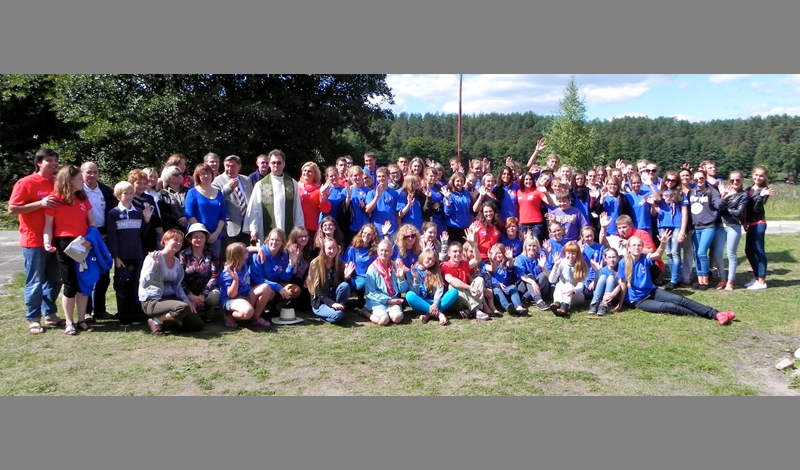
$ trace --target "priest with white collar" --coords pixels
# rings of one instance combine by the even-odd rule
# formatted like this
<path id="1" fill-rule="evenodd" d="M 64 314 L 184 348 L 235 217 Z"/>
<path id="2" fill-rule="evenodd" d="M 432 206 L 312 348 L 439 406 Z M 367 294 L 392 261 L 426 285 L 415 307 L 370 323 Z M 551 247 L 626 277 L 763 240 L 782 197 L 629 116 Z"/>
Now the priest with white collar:
<path id="1" fill-rule="evenodd" d="M 298 182 L 289 176 L 284 174 L 285 156 L 282 151 L 275 149 L 268 154 L 269 159 L 270 173 L 254 185 L 252 194 L 249 200 L 245 224 L 249 229 L 252 240 L 259 240 L 263 242 L 270 231 L 275 228 L 281 229 L 288 235 L 294 227 L 299 226 L 304 227 L 304 217 L 298 189 Z"/>

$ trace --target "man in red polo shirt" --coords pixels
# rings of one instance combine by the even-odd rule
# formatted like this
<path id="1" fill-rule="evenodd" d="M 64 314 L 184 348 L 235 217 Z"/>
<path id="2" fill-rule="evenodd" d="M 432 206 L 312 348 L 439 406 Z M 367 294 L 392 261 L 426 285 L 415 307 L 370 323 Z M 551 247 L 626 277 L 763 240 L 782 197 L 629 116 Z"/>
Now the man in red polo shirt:
<path id="1" fill-rule="evenodd" d="M 471 280 L 469 262 L 462 260 L 462 243 L 454 242 L 449 245 L 448 250 L 449 259 L 441 265 L 442 275 L 449 288 L 458 290 L 458 299 L 453 306 L 452 310 L 458 311 L 464 319 L 474 315 L 477 320 L 489 320 L 489 315 L 479 309 L 483 304 L 484 280 L 480 275 Z"/>
<path id="2" fill-rule="evenodd" d="M 49 253 L 44 249 L 43 238 L 46 208 L 54 208 L 57 204 L 52 195 L 54 187 L 54 176 L 58 169 L 58 155 L 53 149 L 41 148 L 34 156 L 35 173 L 16 181 L 9 202 L 9 212 L 18 215 L 20 236 L 19 244 L 22 249 L 25 273 L 25 297 L 26 313 L 25 318 L 29 323 L 28 331 L 32 334 L 38 334 L 44 331 L 41 323 L 42 309 L 46 317 L 45 324 L 49 326 L 63 326 L 63 320 L 58 318 L 56 301 L 61 287 L 58 266 L 55 253 Z"/>

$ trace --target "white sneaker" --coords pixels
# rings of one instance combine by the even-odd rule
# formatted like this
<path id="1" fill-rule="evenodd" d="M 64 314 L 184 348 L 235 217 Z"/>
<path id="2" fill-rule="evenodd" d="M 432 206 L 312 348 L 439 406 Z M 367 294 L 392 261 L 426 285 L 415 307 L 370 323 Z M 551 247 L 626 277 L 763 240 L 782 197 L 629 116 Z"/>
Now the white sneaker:
<path id="1" fill-rule="evenodd" d="M 757 283 L 758 282 L 755 283 L 749 287 L 747 287 L 747 290 L 762 290 L 767 288 L 767 284 L 765 283 Z"/>
<path id="2" fill-rule="evenodd" d="M 756 283 L 756 282 L 755 278 L 744 285 L 745 288 L 749 288 L 750 287 Z"/>

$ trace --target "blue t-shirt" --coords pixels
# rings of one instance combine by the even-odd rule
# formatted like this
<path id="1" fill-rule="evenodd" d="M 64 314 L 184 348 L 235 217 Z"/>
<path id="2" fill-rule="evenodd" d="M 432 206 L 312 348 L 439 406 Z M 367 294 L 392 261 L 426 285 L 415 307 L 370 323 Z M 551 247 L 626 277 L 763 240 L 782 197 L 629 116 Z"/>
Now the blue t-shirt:
<path id="1" fill-rule="evenodd" d="M 633 210 L 632 218 L 634 224 L 634 228 L 640 229 L 648 231 L 652 228 L 651 205 L 644 200 L 651 195 L 643 191 L 637 194 L 632 191 L 624 194 Z"/>
<path id="2" fill-rule="evenodd" d="M 609 235 L 618 235 L 619 233 L 616 227 L 616 221 L 619 215 L 621 215 L 621 201 L 617 197 L 606 195 L 602 203 L 603 211 L 607 213 L 611 220 L 606 232 Z M 620 197 L 624 197 L 622 194 Z"/>
<path id="3" fill-rule="evenodd" d="M 505 224 L 505 220 L 509 217 L 519 217 L 519 209 L 517 199 L 517 192 L 520 189 L 518 184 L 512 182 L 510 185 L 501 187 L 505 194 L 499 205 L 499 215 L 501 223 Z"/>
<path id="4" fill-rule="evenodd" d="M 626 302 L 634 304 L 647 296 L 656 288 L 652 281 L 649 268 L 654 264 L 647 254 L 642 254 L 634 263 L 632 275 L 632 279 L 628 286 L 626 293 Z M 626 261 L 623 257 L 618 264 L 618 275 L 620 279 L 625 279 L 625 267 Z"/>
<path id="5" fill-rule="evenodd" d="M 354 233 L 358 232 L 365 224 L 370 223 L 370 217 L 362 207 L 361 205 L 362 201 L 366 206 L 366 198 L 369 190 L 363 186 L 358 188 L 353 187 L 350 202 L 353 215 L 353 219 L 349 229 Z"/>
<path id="6" fill-rule="evenodd" d="M 491 273 L 492 284 L 503 284 L 507 286 L 513 285 L 514 279 L 513 268 L 510 269 L 505 266 L 505 262 L 503 262 L 495 271 Z M 486 272 L 486 264 L 484 264 L 481 271 Z"/>
<path id="7" fill-rule="evenodd" d="M 451 193 L 449 198 L 450 204 L 444 206 L 444 210 L 447 221 L 447 226 L 465 229 L 469 227 L 472 222 L 471 208 L 472 204 L 471 195 L 468 190 L 462 190 Z"/>
<path id="8" fill-rule="evenodd" d="M 519 238 L 519 233 L 516 239 L 510 239 L 505 233 L 501 233 L 499 239 L 499 243 L 501 243 L 507 247 L 511 247 L 515 258 L 521 254 L 523 249 L 523 240 Z"/>
<path id="9" fill-rule="evenodd" d="M 220 221 L 225 222 L 227 217 L 226 206 L 222 192 L 223 191 L 217 190 L 216 198 L 209 199 L 202 195 L 196 188 L 192 188 L 186 193 L 185 204 L 185 215 L 187 219 L 194 218 L 205 226 L 210 232 L 215 232 Z"/>
<path id="10" fill-rule="evenodd" d="M 346 250 L 345 262 L 353 262 L 355 266 L 355 274 L 359 277 L 365 277 L 368 267 L 374 262 L 377 257 L 377 253 L 369 257 L 369 247 L 356 248 L 351 246 Z"/>
<path id="11" fill-rule="evenodd" d="M 397 246 L 396 244 L 393 248 L 393 255 L 392 259 L 394 260 L 398 259 L 402 259 L 405 266 L 409 268 L 413 265 L 417 263 L 418 259 L 418 255 L 415 255 L 412 250 L 408 250 L 405 257 L 401 257 Z M 402 243 L 402 240 L 397 241 Z"/>
<path id="12" fill-rule="evenodd" d="M 521 280 L 523 276 L 527 275 L 532 277 L 534 280 L 542 272 L 541 268 L 538 264 L 538 258 L 531 259 L 524 255 L 520 255 L 515 259 L 514 268 L 514 272 L 518 280 Z"/>
<path id="13" fill-rule="evenodd" d="M 421 228 L 424 221 L 423 219 L 422 208 L 419 199 L 415 199 L 411 207 L 408 211 L 401 219 L 401 224 L 411 224 L 421 231 Z M 396 209 L 398 214 L 402 210 L 407 206 L 408 200 L 407 192 L 401 191 L 398 196 Z"/>
<path id="14" fill-rule="evenodd" d="M 331 204 L 331 210 L 325 213 L 321 212 L 318 221 L 319 224 L 324 217 L 329 215 L 337 219 L 338 224 L 339 212 L 339 208 L 346 198 L 347 194 L 346 188 L 342 187 L 332 187 L 328 199 Z"/>
<path id="15" fill-rule="evenodd" d="M 682 200 L 680 203 L 672 204 L 665 201 L 670 191 L 665 191 L 662 198 L 659 203 L 658 228 L 664 228 L 679 229 L 682 224 L 682 206 L 689 206 L 689 201 L 686 194 L 682 194 Z"/>
<path id="16" fill-rule="evenodd" d="M 237 272 L 239 281 L 238 286 L 238 291 L 235 297 L 244 296 L 248 294 L 251 290 L 250 269 L 250 265 L 249 260 L 244 263 L 243 268 Z M 223 268 L 220 278 L 220 282 L 221 286 L 220 293 L 221 304 L 224 305 L 231 298 L 228 294 L 228 290 L 233 283 L 233 279 L 227 271 L 227 269 Z"/>
<path id="17" fill-rule="evenodd" d="M 550 237 L 549 241 L 551 245 L 551 252 L 547 256 L 545 266 L 548 271 L 552 270 L 554 265 L 553 257 L 553 253 L 557 253 L 562 254 L 563 248 L 567 242 L 563 237 L 560 242 Z M 542 253 L 546 253 L 543 247 L 542 249 Z"/>
<path id="18" fill-rule="evenodd" d="M 597 264 L 602 264 L 605 248 L 604 246 L 598 243 L 594 243 L 593 245 L 584 245 L 583 253 L 588 269 L 588 273 L 584 283 L 587 285 L 596 279 L 597 276 L 594 269 L 589 261 L 594 260 Z"/>
<path id="19" fill-rule="evenodd" d="M 392 235 L 398 229 L 397 220 L 397 213 L 398 193 L 392 189 L 388 188 L 382 192 L 374 209 L 371 214 L 371 222 L 378 228 L 378 232 L 382 235 L 382 226 L 387 220 L 392 224 L 387 235 Z M 376 197 L 376 190 L 370 190 L 366 198 L 366 204 L 371 203 Z"/>
<path id="20" fill-rule="evenodd" d="M 438 185 L 430 189 L 432 195 L 429 197 L 431 210 L 431 219 L 437 226 L 437 236 L 441 234 L 446 228 L 446 220 L 444 212 L 444 203 L 442 194 L 439 186 Z M 438 208 L 432 209 L 435 204 L 438 204 Z"/>

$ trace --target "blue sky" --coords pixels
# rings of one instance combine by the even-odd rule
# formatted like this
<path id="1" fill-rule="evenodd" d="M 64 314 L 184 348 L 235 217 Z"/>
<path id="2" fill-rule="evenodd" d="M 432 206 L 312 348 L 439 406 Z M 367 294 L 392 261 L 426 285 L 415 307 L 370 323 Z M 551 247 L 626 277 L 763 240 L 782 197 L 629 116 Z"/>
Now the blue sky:
<path id="1" fill-rule="evenodd" d="M 693 122 L 779 114 L 800 115 L 800 75 L 702 74 L 685 75 L 677 74 L 629 74 L 607 75 L 576 74 L 576 81 L 586 104 L 588 119 L 612 119 L 623 116 L 674 117 Z M 490 74 L 476 75 L 464 74 L 463 79 L 462 110 L 464 114 L 525 112 L 530 111 L 543 115 L 555 114 L 558 110 L 558 104 L 570 75 L 514 75 Z M 458 109 L 458 74 L 403 75 L 387 75 L 387 83 L 392 88 L 396 104 L 390 107 L 397 113 L 456 113 Z"/>

